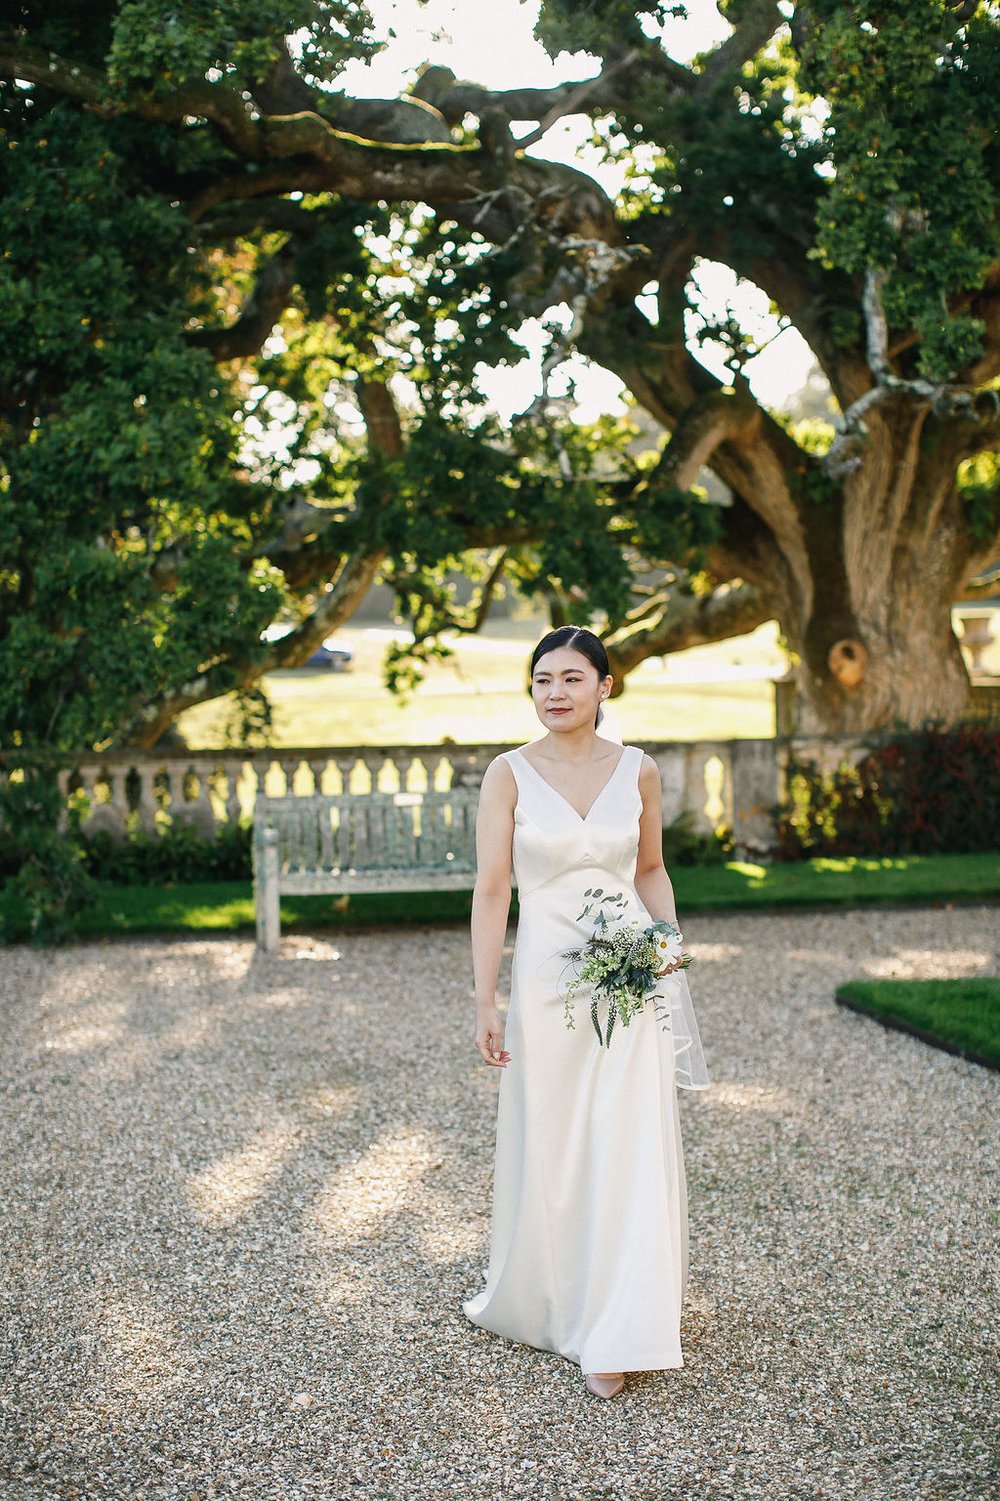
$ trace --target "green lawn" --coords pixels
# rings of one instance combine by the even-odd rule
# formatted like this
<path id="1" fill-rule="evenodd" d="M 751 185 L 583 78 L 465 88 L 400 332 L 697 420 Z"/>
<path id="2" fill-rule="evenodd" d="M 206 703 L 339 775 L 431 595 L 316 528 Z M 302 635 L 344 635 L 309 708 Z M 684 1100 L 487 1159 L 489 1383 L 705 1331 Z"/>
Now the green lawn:
<path id="1" fill-rule="evenodd" d="M 893 1027 L 909 1032 L 931 1043 L 1000 1069 L 1000 978 L 985 977 L 950 979 L 857 981 L 843 986 L 836 993 L 839 1002 Z"/>
<path id="2" fill-rule="evenodd" d="M 521 743 L 536 737 L 540 729 L 526 690 L 527 665 L 537 626 L 512 636 L 517 624 L 507 621 L 495 628 L 509 633 L 458 639 L 454 659 L 429 665 L 426 680 L 405 704 L 388 693 L 382 681 L 382 664 L 388 636 L 378 629 L 345 630 L 342 637 L 356 653 L 351 670 L 301 669 L 270 674 L 262 681 L 273 710 L 272 746 L 302 746 L 439 744 L 446 737 L 461 743 Z M 773 622 L 740 639 L 676 654 L 664 665 L 657 661 L 644 664 L 630 677 L 626 692 L 610 706 L 607 724 L 626 741 L 770 737 L 774 732 L 773 686 L 766 674 L 785 670 Z M 216 748 L 225 744 L 225 725 L 232 706 L 223 698 L 190 710 L 178 718 L 178 728 L 192 748 Z"/>
<path id="3" fill-rule="evenodd" d="M 250 882 L 213 882 L 173 887 L 104 887 L 98 904 L 82 919 L 81 932 L 91 936 L 120 933 L 191 932 L 230 932 L 254 928 L 255 916 Z M 280 901 L 282 928 L 466 921 L 471 909 L 471 891 L 407 893 L 377 893 L 341 898 L 326 896 L 285 896 Z"/>
<path id="4" fill-rule="evenodd" d="M 675 867 L 672 874 L 681 917 L 689 913 L 915 902 L 942 904 L 954 901 L 1000 900 L 1000 858 L 992 855 L 955 855 L 878 860 L 860 859 L 822 859 L 771 867 L 739 862 L 703 867 Z M 87 935 L 152 932 L 230 932 L 252 928 L 255 919 L 250 882 L 221 882 L 168 888 L 144 887 L 105 887 L 98 904 L 86 917 L 81 931 Z M 321 896 L 285 897 L 281 902 L 282 925 L 290 928 L 418 922 L 425 923 L 465 921 L 471 908 L 468 891 L 406 894 L 385 893 L 336 898 Z"/>
<path id="5" fill-rule="evenodd" d="M 884 858 L 817 858 L 807 861 L 767 865 L 733 861 L 721 867 L 680 867 L 672 872 L 680 910 L 710 911 L 772 907 L 846 906 L 876 903 L 944 903 L 955 900 L 1000 899 L 1000 856 L 975 854 Z"/>

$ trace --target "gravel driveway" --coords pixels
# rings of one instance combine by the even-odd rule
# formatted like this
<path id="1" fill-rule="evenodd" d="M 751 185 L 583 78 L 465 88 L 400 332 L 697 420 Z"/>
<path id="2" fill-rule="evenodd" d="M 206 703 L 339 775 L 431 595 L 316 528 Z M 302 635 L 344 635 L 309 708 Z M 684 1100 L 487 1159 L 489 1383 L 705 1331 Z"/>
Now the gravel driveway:
<path id="1" fill-rule="evenodd" d="M 456 927 L 285 938 L 280 956 L 263 961 L 247 939 L 92 943 L 53 953 L 2 950 L 0 1174 L 3 1341 L 0 1495 L 19 1501 L 41 1498 L 284 1501 L 348 1497 L 418 1501 L 821 1498 L 825 1501 L 981 1501 L 1000 1495 L 995 1456 L 1000 1078 L 835 1007 L 833 987 L 850 976 L 998 973 L 998 909 L 704 917 L 687 923 L 692 977 L 714 1088 L 681 1100 L 691 1203 L 691 1282 L 684 1323 L 685 1369 L 632 1377 L 623 1397 L 605 1405 L 585 1395 L 577 1370 L 557 1357 L 508 1344 L 467 1323 L 459 1304 L 479 1286 L 486 1256 L 496 1079 L 472 1055 L 466 932 Z"/>

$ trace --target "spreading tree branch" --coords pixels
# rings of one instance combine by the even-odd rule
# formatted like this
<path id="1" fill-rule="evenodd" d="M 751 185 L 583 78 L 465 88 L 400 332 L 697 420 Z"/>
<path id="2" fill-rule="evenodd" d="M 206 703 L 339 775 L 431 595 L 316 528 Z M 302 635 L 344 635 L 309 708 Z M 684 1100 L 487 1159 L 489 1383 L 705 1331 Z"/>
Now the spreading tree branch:
<path id="1" fill-rule="evenodd" d="M 294 281 L 299 242 L 292 237 L 266 262 L 236 320 L 224 328 L 204 328 L 193 330 L 188 334 L 189 342 L 198 347 L 206 348 L 217 362 L 250 357 L 257 354 L 271 333 L 286 307 Z"/>
<path id="2" fill-rule="evenodd" d="M 126 113 L 140 119 L 177 125 L 195 116 L 209 120 L 227 146 L 252 169 L 230 173 L 204 189 L 192 210 L 195 217 L 216 203 L 232 197 L 253 197 L 291 191 L 328 191 L 364 201 L 423 201 L 434 207 L 457 206 L 496 190 L 496 170 L 492 155 L 478 146 L 423 140 L 414 145 L 387 145 L 359 138 L 337 129 L 315 109 L 284 116 L 261 116 L 251 111 L 243 97 L 227 84 L 193 81 L 165 93 L 138 95 L 112 103 L 107 80 L 94 68 L 70 63 L 55 54 L 0 35 L 0 72 L 48 87 L 99 111 Z M 618 238 L 610 201 L 590 176 L 569 167 L 518 157 L 511 174 L 533 202 L 549 190 L 549 213 L 556 215 L 563 230 L 597 238 L 606 234 L 612 243 Z"/>
<path id="3" fill-rule="evenodd" d="M 578 84 L 559 102 L 553 105 L 541 119 L 534 130 L 516 140 L 517 150 L 525 150 L 538 141 L 562 118 L 579 112 L 586 106 L 592 107 L 597 99 L 617 75 L 627 70 L 637 61 L 639 54 L 637 49 L 632 49 L 625 56 L 608 66 L 596 78 Z"/>
<path id="4" fill-rule="evenodd" d="M 777 601 L 753 585 L 738 581 L 724 583 L 708 594 L 699 596 L 673 590 L 662 612 L 652 624 L 604 638 L 616 684 L 616 693 L 621 691 L 623 681 L 634 668 L 651 656 L 663 655 L 698 645 L 708 644 L 750 632 L 774 617 L 777 612 Z"/>
<path id="5" fill-rule="evenodd" d="M 220 661 L 167 697 L 141 707 L 124 738 L 126 744 L 139 748 L 147 748 L 155 744 L 173 720 L 187 709 L 232 691 L 245 692 L 257 684 L 267 671 L 301 664 L 321 643 L 323 639 L 353 614 L 369 590 L 384 559 L 384 550 L 356 554 L 345 559 L 337 577 L 322 603 L 304 625 L 272 644 L 268 652 L 252 663 L 242 664 Z"/>
<path id="6" fill-rule="evenodd" d="M 732 34 L 709 55 L 700 71 L 699 80 L 706 89 L 712 88 L 735 73 L 757 54 L 785 21 L 775 0 L 742 0 L 742 3 L 730 3 L 726 17 L 734 26 Z"/>
<path id="7" fill-rule="evenodd" d="M 599 74 L 587 79 L 571 81 L 546 89 L 530 88 L 491 90 L 472 82 L 458 81 L 450 69 L 439 67 L 426 68 L 412 91 L 415 97 L 434 107 L 449 124 L 459 126 L 467 115 L 481 116 L 485 110 L 493 111 L 509 120 L 547 121 L 546 130 L 561 117 L 581 111 L 607 111 L 627 101 L 628 92 L 621 89 L 622 75 L 626 70 L 622 59 L 615 59 Z M 628 53 L 629 78 L 633 83 L 637 73 L 657 76 L 675 96 L 691 94 L 698 84 L 698 75 L 666 55 L 657 43 L 651 42 L 641 54 L 635 48 Z M 530 142 L 523 140 L 518 143 L 522 148 Z"/>
<path id="8" fill-rule="evenodd" d="M 982 599 L 994 599 L 1000 592 L 1000 568 L 993 568 L 988 572 L 967 581 L 960 589 L 956 596 L 955 603 L 970 602 L 975 602 Z M 1000 504 L 1000 495 L 997 496 L 998 504 Z M 1000 545 L 1000 537 L 997 544 Z"/>

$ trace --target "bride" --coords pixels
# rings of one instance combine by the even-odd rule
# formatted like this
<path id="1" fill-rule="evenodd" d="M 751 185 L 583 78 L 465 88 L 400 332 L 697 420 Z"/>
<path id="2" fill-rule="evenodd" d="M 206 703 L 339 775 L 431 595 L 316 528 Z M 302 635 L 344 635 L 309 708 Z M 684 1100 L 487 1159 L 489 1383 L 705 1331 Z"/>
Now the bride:
<path id="1" fill-rule="evenodd" d="M 663 863 L 659 774 L 655 762 L 637 746 L 620 746 L 598 735 L 600 707 L 614 683 L 600 638 L 577 626 L 547 633 L 531 656 L 531 693 L 545 736 L 493 760 L 483 779 L 477 823 L 477 873 L 471 918 L 476 1004 L 475 1045 L 485 1063 L 500 1070 L 490 1261 L 484 1289 L 463 1306 L 471 1321 L 503 1337 L 560 1354 L 580 1366 L 591 1393 L 610 1399 L 623 1389 L 626 1372 L 682 1366 L 679 1327 L 688 1256 L 686 1189 L 676 1088 L 705 1089 L 709 1082 L 681 961 L 662 968 L 657 1004 L 652 1000 L 603 1047 L 588 1024 L 568 1029 L 564 1007 L 567 951 L 580 948 L 593 933 L 593 905 L 602 895 L 619 898 L 615 911 L 643 927 L 659 919 L 676 920 L 673 890 Z M 519 912 L 506 1031 L 497 1002 L 497 979 L 510 906 L 512 862 L 518 885 Z M 580 991 L 583 1017 L 591 995 Z"/>

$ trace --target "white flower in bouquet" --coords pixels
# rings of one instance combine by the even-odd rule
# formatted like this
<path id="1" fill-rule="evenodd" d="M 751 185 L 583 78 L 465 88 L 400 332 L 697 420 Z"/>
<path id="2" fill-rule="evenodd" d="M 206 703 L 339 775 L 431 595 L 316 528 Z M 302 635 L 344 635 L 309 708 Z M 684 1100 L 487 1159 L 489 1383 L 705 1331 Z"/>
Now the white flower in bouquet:
<path id="1" fill-rule="evenodd" d="M 679 959 L 682 969 L 691 964 L 691 956 L 685 953 L 683 946 L 683 937 L 677 925 L 667 920 L 661 920 L 650 927 L 647 931 L 652 936 L 655 947 L 664 967 L 676 965 Z"/>
<path id="2" fill-rule="evenodd" d="M 622 893 L 607 894 L 600 888 L 584 893 L 590 900 L 577 920 L 588 917 L 596 904 L 599 908 L 591 937 L 581 948 L 564 951 L 564 957 L 577 965 L 577 973 L 567 986 L 564 1002 L 566 1025 L 571 1028 L 575 1026 L 573 1011 L 577 992 L 586 985 L 594 989 L 589 1013 L 600 1044 L 607 1047 L 617 1019 L 626 1027 L 656 992 L 664 969 L 678 965 L 686 969 L 692 959 L 683 949 L 682 935 L 676 923 L 662 919 L 644 928 L 620 911 L 627 903 Z M 598 1003 L 603 999 L 609 1004 L 606 1029 L 602 1032 Z M 610 907 L 610 916 L 601 908 Z"/>

